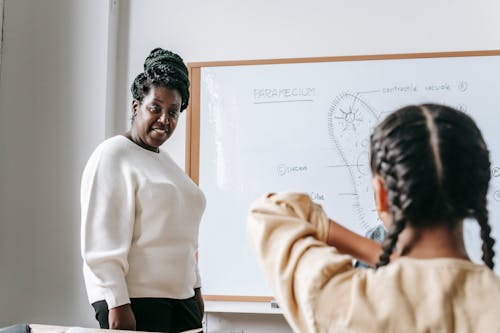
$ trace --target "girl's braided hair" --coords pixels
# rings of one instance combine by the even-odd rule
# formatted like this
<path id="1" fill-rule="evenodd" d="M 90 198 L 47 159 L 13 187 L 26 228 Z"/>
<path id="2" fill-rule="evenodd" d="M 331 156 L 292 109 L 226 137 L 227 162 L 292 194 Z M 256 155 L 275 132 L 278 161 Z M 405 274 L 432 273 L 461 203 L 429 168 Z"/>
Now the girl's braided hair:
<path id="1" fill-rule="evenodd" d="M 489 152 L 480 131 L 472 119 L 464 113 L 443 105 L 426 104 L 415 106 L 408 106 L 400 109 L 391 114 L 380 124 L 376 127 L 371 137 L 371 171 L 383 179 L 393 220 L 383 245 L 383 252 L 377 265 L 379 267 L 387 264 L 397 242 L 399 234 L 408 223 L 414 226 L 429 226 L 437 222 L 449 223 L 450 227 L 466 218 L 475 218 L 481 228 L 483 260 L 487 266 L 493 269 L 494 241 L 490 235 L 491 229 L 488 223 L 487 194 L 490 177 L 490 167 Z"/>
<path id="2" fill-rule="evenodd" d="M 164 87 L 177 90 L 180 94 L 182 99 L 181 112 L 188 106 L 189 100 L 189 83 L 188 70 L 181 57 L 173 52 L 159 48 L 155 48 L 150 53 L 145 60 L 144 65 L 144 71 L 137 76 L 132 84 L 131 89 L 132 95 L 135 100 L 142 102 L 143 98 L 147 95 L 152 87 Z"/>

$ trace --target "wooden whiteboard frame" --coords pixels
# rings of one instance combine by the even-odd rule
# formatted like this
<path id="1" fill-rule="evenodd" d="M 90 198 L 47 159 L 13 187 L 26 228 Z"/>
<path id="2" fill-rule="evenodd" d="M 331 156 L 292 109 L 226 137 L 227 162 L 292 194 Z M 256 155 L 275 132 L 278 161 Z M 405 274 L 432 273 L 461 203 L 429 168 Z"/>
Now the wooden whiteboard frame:
<path id="1" fill-rule="evenodd" d="M 186 126 L 186 162 L 185 166 L 186 172 L 195 183 L 199 185 L 200 149 L 200 91 L 201 69 L 205 67 L 234 66 L 307 63 L 333 62 L 348 61 L 383 60 L 391 60 L 412 59 L 435 58 L 469 57 L 482 56 L 500 56 L 500 50 L 483 50 L 478 51 L 439 52 L 425 53 L 392 54 L 376 55 L 339 56 L 331 57 L 294 58 L 276 59 L 248 60 L 227 61 L 197 62 L 188 63 L 191 101 L 188 107 Z M 204 300 L 217 301 L 267 302 L 272 301 L 273 297 L 255 296 L 206 295 L 205 295 Z"/>

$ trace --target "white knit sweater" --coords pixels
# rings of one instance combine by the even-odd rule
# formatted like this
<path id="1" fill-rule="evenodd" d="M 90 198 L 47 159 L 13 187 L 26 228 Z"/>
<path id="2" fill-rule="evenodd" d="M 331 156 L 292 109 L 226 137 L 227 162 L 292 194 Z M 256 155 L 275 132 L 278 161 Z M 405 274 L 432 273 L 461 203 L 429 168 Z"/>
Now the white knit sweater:
<path id="1" fill-rule="evenodd" d="M 193 183 L 164 150 L 157 153 L 144 149 L 123 136 L 115 136 L 101 143 L 92 154 L 83 172 L 81 187 L 81 246 L 85 284 L 90 303 L 104 299 L 110 308 L 129 303 L 132 297 L 158 297 L 184 299 L 194 295 L 194 288 L 200 287 L 200 280 L 196 260 L 199 225 L 205 206 L 205 197 L 198 187 Z"/>

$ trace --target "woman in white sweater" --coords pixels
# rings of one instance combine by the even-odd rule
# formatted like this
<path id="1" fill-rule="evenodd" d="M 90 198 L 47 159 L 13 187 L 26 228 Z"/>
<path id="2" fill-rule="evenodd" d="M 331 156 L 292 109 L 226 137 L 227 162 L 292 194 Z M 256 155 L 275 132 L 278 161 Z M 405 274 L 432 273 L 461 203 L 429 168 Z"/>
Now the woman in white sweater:
<path id="1" fill-rule="evenodd" d="M 144 72 L 137 76 L 131 87 L 133 98 L 131 127 L 128 132 L 111 138 L 100 144 L 92 154 L 84 170 L 81 185 L 81 211 L 82 219 L 81 244 L 84 277 L 89 300 L 95 310 L 101 328 L 170 332 L 177 332 L 200 328 L 203 314 L 203 302 L 200 290 L 201 284 L 197 263 L 197 248 L 199 225 L 205 206 L 205 196 L 161 146 L 172 134 L 176 127 L 179 115 L 188 105 L 189 89 L 188 71 L 182 60 L 177 54 L 159 48 L 151 51 L 144 64 Z"/>
<path id="2" fill-rule="evenodd" d="M 371 137 L 371 164 L 377 209 L 388 233 L 382 245 L 354 234 L 329 219 L 320 206 L 305 194 L 289 193 L 269 194 L 254 202 L 250 211 L 249 228 L 258 256 L 279 304 L 295 332 L 500 332 L 500 278 L 493 272 L 494 254 L 486 203 L 490 174 L 489 152 L 480 132 L 471 118 L 465 114 L 445 106 L 428 104 L 403 108 L 388 116 L 374 131 Z M 462 235 L 463 221 L 466 217 L 475 219 L 480 227 L 483 244 L 483 265 L 472 263 L 466 252 Z M 370 264 L 377 269 L 352 268 L 353 257 Z"/>

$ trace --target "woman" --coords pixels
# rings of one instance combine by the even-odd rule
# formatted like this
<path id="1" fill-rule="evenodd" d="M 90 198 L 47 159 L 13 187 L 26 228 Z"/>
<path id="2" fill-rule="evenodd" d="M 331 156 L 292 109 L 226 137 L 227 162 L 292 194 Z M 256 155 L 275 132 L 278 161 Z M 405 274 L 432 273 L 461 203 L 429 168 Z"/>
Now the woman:
<path id="1" fill-rule="evenodd" d="M 137 76 L 131 87 L 133 98 L 131 127 L 128 132 L 111 138 L 100 144 L 92 154 L 83 172 L 81 188 L 82 225 L 81 239 L 84 277 L 89 300 L 94 308 L 101 328 L 172 332 L 200 328 L 203 315 L 203 304 L 196 258 L 199 224 L 205 205 L 204 195 L 176 164 L 165 150 L 160 147 L 175 131 L 180 113 L 187 107 L 189 99 L 189 84 L 187 68 L 179 56 L 169 51 L 157 48 L 151 51 L 144 64 L 144 72 Z"/>
<path id="2" fill-rule="evenodd" d="M 500 279 L 493 271 L 493 240 L 490 235 L 486 202 L 490 172 L 489 153 L 480 131 L 467 115 L 445 106 L 428 104 L 403 108 L 389 115 L 374 131 L 371 137 L 371 164 L 378 214 L 389 232 L 381 247 L 374 242 L 355 235 L 327 218 L 323 210 L 306 195 L 293 193 L 269 194 L 254 203 L 250 212 L 249 229 L 260 260 L 277 299 L 293 329 L 300 332 L 500 332 Z M 462 237 L 463 222 L 464 218 L 474 218 L 480 226 L 485 265 L 478 265 L 471 262 L 467 255 Z M 356 269 L 352 267 L 353 257 L 377 267 L 377 269 Z"/>

